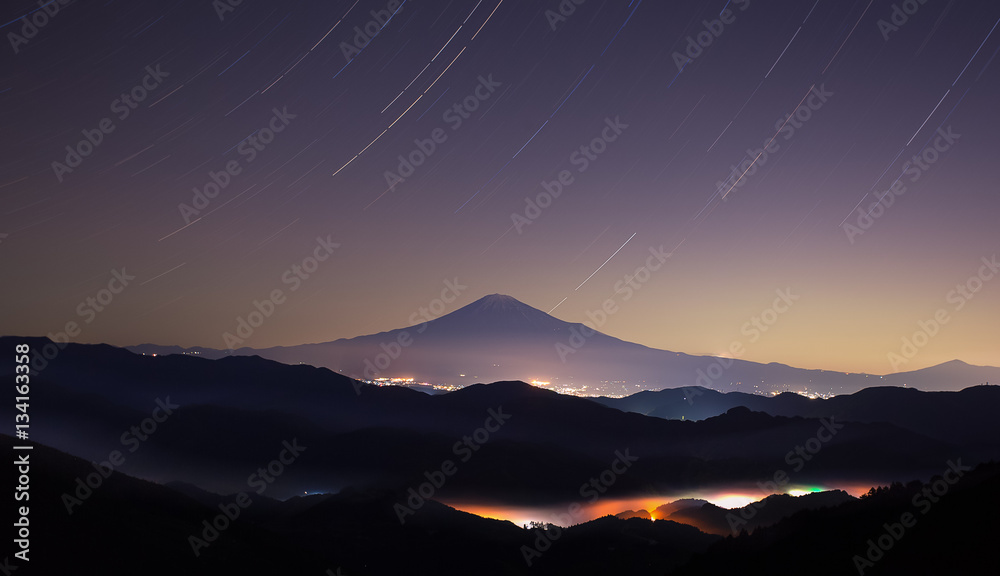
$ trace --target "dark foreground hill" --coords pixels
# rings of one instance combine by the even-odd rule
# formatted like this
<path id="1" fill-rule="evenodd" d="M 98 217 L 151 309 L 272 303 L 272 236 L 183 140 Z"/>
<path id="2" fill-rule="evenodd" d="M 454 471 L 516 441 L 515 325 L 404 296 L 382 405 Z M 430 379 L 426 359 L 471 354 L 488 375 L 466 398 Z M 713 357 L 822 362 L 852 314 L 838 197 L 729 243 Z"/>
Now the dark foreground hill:
<path id="1" fill-rule="evenodd" d="M 459 468 L 437 495 L 445 499 L 524 503 L 568 502 L 580 498 L 579 486 L 608 468 L 621 450 L 638 459 L 615 483 L 616 494 L 623 497 L 739 483 L 755 485 L 785 470 L 797 484 L 831 481 L 873 482 L 898 475 L 924 478 L 948 458 L 960 453 L 972 462 L 1000 457 L 1000 440 L 995 435 L 976 440 L 974 451 L 961 442 L 936 439 L 892 424 L 766 415 L 740 407 L 699 422 L 668 420 L 619 411 L 586 399 L 561 395 L 516 381 L 472 386 L 436 397 L 405 389 L 364 386 L 331 371 L 307 366 L 289 366 L 255 357 L 232 357 L 214 361 L 187 356 L 145 357 L 111 346 L 70 344 L 32 378 L 32 438 L 89 460 L 104 461 L 112 450 L 125 450 L 124 472 L 159 482 L 184 481 L 215 492 L 230 493 L 246 488 L 256 470 L 279 457 L 286 442 L 296 442 L 305 449 L 268 488 L 268 497 L 285 498 L 305 492 L 336 492 L 346 487 L 395 490 L 423 483 L 426 474 L 451 459 Z M 12 405 L 0 405 L 0 416 L 9 417 Z M 965 424 L 974 430 L 981 420 L 971 417 Z"/>
<path id="2" fill-rule="evenodd" d="M 720 535 L 735 535 L 744 530 L 751 533 L 759 527 L 771 525 L 799 511 L 835 506 L 855 499 L 844 491 L 836 490 L 795 496 L 784 494 L 771 495 L 761 500 L 753 502 L 741 508 L 727 509 L 708 503 L 697 506 L 687 506 L 664 517 L 671 520 L 694 526 L 705 532 Z"/>
<path id="3" fill-rule="evenodd" d="M 603 518 L 573 527 L 532 530 L 454 510 L 440 501 L 556 507 L 583 499 L 582 486 L 602 478 L 607 498 L 622 499 L 711 488 L 755 489 L 786 477 L 793 484 L 849 485 L 928 478 L 961 458 L 968 467 L 1000 458 L 1000 437 L 992 433 L 993 386 L 940 395 L 878 388 L 844 399 L 849 420 L 815 409 L 811 417 L 774 415 L 740 406 L 698 421 L 678 421 L 619 410 L 584 398 L 565 396 L 520 382 L 478 384 L 434 397 L 408 389 L 367 386 L 325 369 L 286 365 L 252 356 L 211 360 L 187 356 L 142 356 L 111 346 L 70 344 L 31 374 L 31 439 L 39 443 L 31 455 L 32 554 L 53 564 L 39 573 L 163 574 L 268 573 L 319 574 L 340 568 L 343 574 L 441 573 L 448 574 L 579 574 L 597 570 L 623 574 L 728 573 L 745 564 L 749 573 L 843 573 L 871 539 L 908 509 L 922 513 L 901 553 L 881 570 L 944 565 L 923 561 L 941 542 L 962 552 L 958 567 L 980 559 L 975 548 L 999 536 L 985 511 L 997 509 L 996 466 L 986 465 L 944 489 L 942 500 L 924 515 L 911 494 L 898 492 L 796 513 L 780 496 L 746 530 L 757 527 L 750 536 L 727 539 L 667 520 Z M 240 491 L 253 500 L 213 541 L 206 525 L 240 502 Z M 437 483 L 413 515 L 401 515 L 398 506 L 425 482 Z M 688 507 L 689 521 L 718 526 L 733 511 L 709 508 L 696 518 Z M 96 478 L 94 464 L 122 460 L 106 480 Z M 14 380 L 9 355 L 0 360 L 0 374 Z M 0 404 L 0 418 L 12 423 L 14 405 Z M 190 536 L 207 541 L 195 556 Z M 3 447 L 10 455 L 12 439 L 3 437 Z M 796 407 L 799 398 L 775 398 Z M 88 476 L 97 487 L 80 487 Z M 805 401 L 807 407 L 837 405 Z"/>
<path id="4" fill-rule="evenodd" d="M 603 518 L 568 528 L 525 529 L 506 522 L 481 518 L 429 501 L 402 524 L 393 508 L 403 495 L 391 492 L 348 490 L 340 494 L 299 497 L 280 502 L 251 494 L 249 503 L 234 512 L 241 497 L 216 495 L 185 486 L 164 487 L 116 472 L 101 480 L 91 477 L 89 493 L 78 486 L 96 472 L 91 463 L 31 442 L 30 523 L 30 564 L 8 556 L 5 565 L 28 574 L 172 575 L 177 574 L 423 574 L 546 575 L 615 573 L 628 575 L 751 574 L 996 574 L 1000 563 L 992 548 L 1000 533 L 991 511 L 1000 509 L 1000 465 L 991 462 L 970 470 L 956 461 L 928 484 L 914 482 L 882 488 L 859 500 L 798 512 L 774 525 L 728 538 L 705 534 L 692 527 L 665 520 Z M 0 434 L 0 449 L 13 454 L 14 439 Z M 18 517 L 8 504 L 8 518 Z"/>
<path id="5" fill-rule="evenodd" d="M 834 507 L 800 512 L 775 525 L 721 540 L 670 575 L 676 576 L 746 574 L 793 575 L 831 575 L 858 574 L 869 576 L 913 574 L 928 575 L 948 574 L 993 575 L 1000 573 L 1000 558 L 995 551 L 1000 531 L 994 515 L 1000 507 L 1000 464 L 993 462 L 969 470 L 955 460 L 943 464 L 940 474 L 927 483 L 915 481 L 883 487 L 863 498 Z"/>
<path id="6" fill-rule="evenodd" d="M 36 443 L 31 443 L 30 528 L 29 563 L 7 555 L 7 564 L 20 574 L 147 575 L 205 574 L 394 575 L 409 573 L 451 575 L 480 574 L 487 575 L 572 574 L 587 566 L 601 566 L 620 574 L 657 574 L 676 567 L 719 538 L 671 521 L 636 525 L 608 518 L 559 532 L 533 532 L 503 521 L 482 518 L 430 501 L 402 525 L 393 508 L 402 495 L 390 492 L 350 490 L 338 495 L 294 498 L 283 502 L 249 494 L 250 504 L 239 508 L 237 495 L 220 496 L 179 486 L 166 487 L 115 472 L 103 480 L 90 479 L 94 487 L 78 492 L 77 480 L 96 473 L 90 463 Z M 0 434 L 0 449 L 10 455 L 15 440 Z M 235 520 L 222 517 L 226 509 Z M 16 518 L 8 505 L 8 518 Z"/>

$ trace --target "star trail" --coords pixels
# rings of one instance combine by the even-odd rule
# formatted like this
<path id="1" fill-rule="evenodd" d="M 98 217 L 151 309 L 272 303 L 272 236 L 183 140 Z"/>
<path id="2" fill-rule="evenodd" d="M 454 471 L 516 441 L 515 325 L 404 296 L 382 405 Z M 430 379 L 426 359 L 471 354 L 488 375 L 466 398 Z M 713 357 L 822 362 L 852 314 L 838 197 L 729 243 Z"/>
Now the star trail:
<path id="1" fill-rule="evenodd" d="M 5 42 L 0 73 L 4 154 L 0 155 L 0 259 L 6 272 L 0 325 L 4 334 L 56 335 L 72 320 L 82 324 L 77 341 L 217 347 L 236 317 L 280 286 L 281 273 L 307 258 L 320 238 L 339 245 L 245 344 L 260 347 L 329 341 L 404 327 L 411 311 L 453 277 L 470 287 L 452 308 L 502 292 L 573 323 L 614 293 L 621 305 L 600 331 L 655 348 L 698 354 L 719 353 L 778 289 L 792 286 L 802 301 L 755 345 L 749 360 L 846 371 L 890 372 L 889 355 L 974 275 L 983 280 L 905 368 L 915 369 L 957 358 L 973 364 L 1000 364 L 994 333 L 1000 286 L 976 270 L 1000 248 L 1000 200 L 995 175 L 1000 7 L 992 2 L 865 0 L 658 2 L 645 1 L 385 0 L 258 2 L 87 3 L 54 1 L 10 3 L 0 20 Z M 76 307 L 123 268 L 136 279 L 84 323 Z M 663 249 L 671 258 L 625 301 L 615 282 L 636 277 L 651 250 Z"/>

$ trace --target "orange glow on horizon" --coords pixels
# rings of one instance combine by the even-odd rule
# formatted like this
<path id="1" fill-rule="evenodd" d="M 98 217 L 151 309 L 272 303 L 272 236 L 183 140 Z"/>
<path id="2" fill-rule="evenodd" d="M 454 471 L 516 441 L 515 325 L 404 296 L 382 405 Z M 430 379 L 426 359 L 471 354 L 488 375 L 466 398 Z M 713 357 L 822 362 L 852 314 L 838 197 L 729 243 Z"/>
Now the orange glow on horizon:
<path id="1" fill-rule="evenodd" d="M 456 509 L 487 518 L 509 521 L 521 527 L 532 521 L 555 524 L 564 527 L 583 523 L 610 515 L 616 515 L 623 512 L 646 510 L 654 521 L 665 519 L 653 513 L 659 507 L 683 499 L 701 499 L 723 508 L 731 509 L 740 508 L 753 502 L 762 500 L 770 494 L 764 494 L 755 486 L 746 486 L 700 490 L 660 496 L 646 496 L 630 498 L 602 498 L 595 502 L 579 501 L 547 506 L 506 505 L 502 503 L 484 503 L 449 501 L 442 502 Z M 871 487 L 879 485 L 879 482 L 867 483 L 852 482 L 848 484 L 828 485 L 787 485 L 783 493 L 797 496 L 813 492 L 840 489 L 855 497 L 865 494 Z M 704 530 L 703 528 L 685 520 L 684 522 Z M 571 510 L 578 511 L 574 515 Z"/>

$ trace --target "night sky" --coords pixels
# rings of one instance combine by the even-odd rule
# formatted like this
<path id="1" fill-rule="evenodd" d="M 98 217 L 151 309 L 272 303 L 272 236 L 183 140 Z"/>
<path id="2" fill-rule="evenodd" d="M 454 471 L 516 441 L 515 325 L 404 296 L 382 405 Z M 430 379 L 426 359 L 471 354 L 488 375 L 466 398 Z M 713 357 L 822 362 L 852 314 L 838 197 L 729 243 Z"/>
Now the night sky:
<path id="1" fill-rule="evenodd" d="M 600 331 L 652 347 L 698 354 L 723 354 L 736 339 L 746 344 L 745 359 L 813 368 L 880 373 L 921 368 L 956 358 L 975 364 L 1000 365 L 997 338 L 1000 280 L 992 280 L 1000 238 L 997 178 L 1000 2 L 931 0 L 638 2 L 490 0 L 295 2 L 168 2 L 15 2 L 5 5 L 0 90 L 3 135 L 0 158 L 0 258 L 4 271 L 0 332 L 12 335 L 54 335 L 75 321 L 77 342 L 225 347 L 222 336 L 279 289 L 269 317 L 243 345 L 259 347 L 326 341 L 408 326 L 411 316 L 457 283 L 459 296 L 435 310 L 448 313 L 487 294 L 504 293 L 566 321 L 595 320 Z M 887 355 L 903 350 L 905 336 L 915 343 L 912 359 L 893 367 Z M 768 329 L 752 340 L 754 316 Z M 591 315 L 611 298 L 613 314 Z"/>

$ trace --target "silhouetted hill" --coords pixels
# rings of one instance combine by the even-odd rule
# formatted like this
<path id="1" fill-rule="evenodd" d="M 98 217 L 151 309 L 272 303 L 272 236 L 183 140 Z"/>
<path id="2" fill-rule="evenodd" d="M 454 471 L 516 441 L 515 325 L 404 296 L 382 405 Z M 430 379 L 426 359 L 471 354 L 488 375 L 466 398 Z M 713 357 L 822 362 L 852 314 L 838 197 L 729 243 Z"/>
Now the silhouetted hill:
<path id="1" fill-rule="evenodd" d="M 617 518 L 624 520 L 628 519 L 633 518 L 651 519 L 651 514 L 645 509 L 637 510 L 627 510 L 613 515 Z"/>
<path id="2" fill-rule="evenodd" d="M 221 514 L 220 503 L 231 510 L 237 496 L 212 494 L 188 485 L 165 487 L 114 471 L 67 513 L 62 494 L 74 495 L 77 480 L 95 472 L 91 464 L 32 441 L 29 564 L 15 559 L 9 565 L 28 574 L 104 574 L 113 576 L 131 574 L 326 574 L 328 570 L 345 574 L 395 575 L 405 573 L 468 574 L 472 565 L 476 574 L 570 574 L 587 565 L 622 567 L 620 574 L 650 574 L 649 563 L 665 567 L 677 566 L 718 539 L 689 527 L 669 522 L 631 526 L 604 519 L 565 530 L 530 567 L 521 548 L 535 546 L 537 534 L 504 521 L 485 519 L 429 501 L 401 525 L 393 507 L 407 496 L 394 492 L 349 490 L 337 495 L 322 495 L 276 501 L 250 493 L 251 503 L 233 521 L 214 520 Z M 188 537 L 203 535 L 205 520 L 225 527 L 195 556 Z M 0 434 L 0 445 L 10 455 L 15 440 Z"/>
<path id="3" fill-rule="evenodd" d="M 689 506 L 670 513 L 665 518 L 694 526 L 703 532 L 725 536 L 738 534 L 742 530 L 752 532 L 759 527 L 771 525 L 799 511 L 837 505 L 855 499 L 845 492 L 836 490 L 795 496 L 784 494 L 772 495 L 740 508 L 728 509 L 707 503 L 697 507 Z"/>
<path id="4" fill-rule="evenodd" d="M 883 386 L 865 389 L 850 395 L 841 395 L 828 399 L 809 399 L 797 394 L 785 393 L 772 397 L 733 393 L 724 394 L 705 389 L 690 390 L 676 389 L 642 392 L 622 399 L 600 398 L 595 401 L 607 406 L 668 419 L 698 420 L 721 414 L 736 407 L 742 407 L 776 416 L 797 416 L 815 418 L 830 416 L 846 421 L 863 422 L 887 422 L 941 440 L 974 446 L 986 439 L 1000 436 L 1000 419 L 995 418 L 995 407 L 1000 405 L 1000 386 L 973 386 L 957 392 L 925 392 L 909 388 Z"/>
<path id="5" fill-rule="evenodd" d="M 551 548 L 533 562 L 532 569 L 567 575 L 576 574 L 661 574 L 684 563 L 695 552 L 702 551 L 718 540 L 717 536 L 705 534 L 692 527 L 667 520 L 652 521 L 640 518 L 624 519 L 608 516 L 561 531 L 563 535 L 551 542 Z M 537 542 L 545 541 L 538 534 L 550 532 L 534 532 Z"/>
<path id="6" fill-rule="evenodd" d="M 441 497 L 531 503 L 574 500 L 581 483 L 606 469 L 622 450 L 639 459 L 614 486 L 623 495 L 767 480 L 778 470 L 791 470 L 790 453 L 824 428 L 821 418 L 773 416 L 741 408 L 700 422 L 680 422 L 622 412 L 587 399 L 561 395 L 519 382 L 474 385 L 449 394 L 430 396 L 402 388 L 361 386 L 326 369 L 286 365 L 252 356 L 213 360 L 183 356 L 141 356 L 114 347 L 70 344 L 35 378 L 32 395 L 32 438 L 88 459 L 104 459 L 112 449 L 133 448 L 121 470 L 159 482 L 184 481 L 217 493 L 230 493 L 246 486 L 248 475 L 279 456 L 283 442 L 296 440 L 307 449 L 268 490 L 266 497 L 285 498 L 308 492 L 330 492 L 353 486 L 400 490 L 423 481 L 423 474 L 448 458 L 460 463 L 460 471 L 441 490 Z M 970 461 L 1000 456 L 997 436 L 987 436 L 968 446 L 935 439 L 885 423 L 839 421 L 843 426 L 795 476 L 795 483 L 818 482 L 828 478 L 866 482 L 900 472 L 919 478 L 954 453 L 968 453 Z M 141 443 L 125 433 L 150 418 L 168 401 L 172 411 Z M 479 430 L 480 440 L 472 447 L 455 445 Z M 12 405 L 1 405 L 0 416 L 9 415 Z M 969 426 L 980 426 L 978 418 L 970 418 Z"/>
<path id="7" fill-rule="evenodd" d="M 679 499 L 657 507 L 652 513 L 652 516 L 657 519 L 664 519 L 668 518 L 675 512 L 693 507 L 700 507 L 708 502 L 701 499 Z"/>
<path id="8" fill-rule="evenodd" d="M 204 528 L 201 523 L 218 515 L 220 511 L 162 486 L 116 472 L 101 480 L 90 463 L 34 442 L 32 451 L 13 451 L 14 438 L 0 434 L 0 443 L 6 455 L 30 453 L 30 500 L 18 504 L 28 504 L 31 531 L 30 564 L 13 559 L 13 549 L 8 557 L 19 571 L 14 574 L 97 574 L 122 575 L 139 573 L 153 575 L 244 573 L 277 573 L 322 574 L 330 565 L 328 560 L 265 528 L 238 521 L 224 530 L 223 535 L 195 556 L 187 538 L 201 533 Z M 79 488 L 78 479 L 89 481 L 98 488 Z M 16 515 L 11 513 L 4 516 L 12 522 Z M 13 513 L 13 498 L 6 508 Z"/>
<path id="9" fill-rule="evenodd" d="M 948 472 L 949 483 L 939 476 L 927 484 L 916 481 L 881 489 L 877 494 L 833 507 L 799 512 L 772 526 L 720 540 L 683 567 L 670 573 L 674 576 L 735 574 L 814 575 L 861 574 L 872 576 L 895 574 L 952 574 L 991 575 L 1000 572 L 1000 558 L 993 552 L 1000 533 L 992 514 L 983 512 L 1000 509 L 1000 465 L 989 462 L 959 476 L 954 472 Z M 940 475 L 950 468 L 950 463 L 942 462 Z M 938 492 L 931 488 L 933 482 L 938 482 Z"/>

